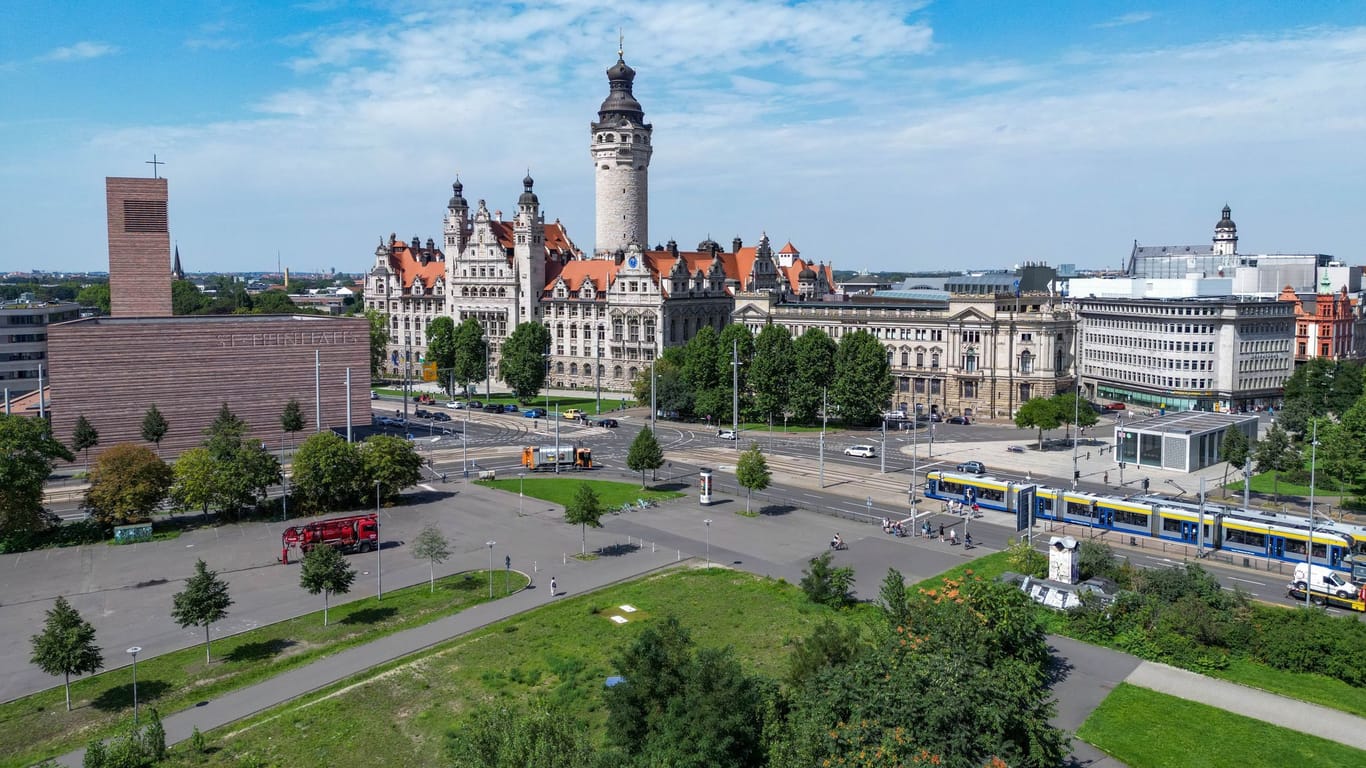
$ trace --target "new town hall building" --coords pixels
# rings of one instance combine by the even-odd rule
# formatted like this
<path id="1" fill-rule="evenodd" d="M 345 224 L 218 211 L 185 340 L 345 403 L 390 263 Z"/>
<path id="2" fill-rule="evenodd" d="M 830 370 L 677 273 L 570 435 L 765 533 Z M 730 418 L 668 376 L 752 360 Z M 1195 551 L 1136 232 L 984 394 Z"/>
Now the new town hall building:
<path id="1" fill-rule="evenodd" d="M 1023 400 L 1071 388 L 1074 368 L 1073 315 L 1056 305 L 1047 268 L 999 285 L 989 282 L 975 288 L 847 297 L 837 292 L 830 265 L 809 262 L 790 242 L 776 248 L 765 233 L 752 246 L 735 237 L 726 247 L 708 238 L 687 251 L 674 242 L 648 247 L 648 169 L 653 150 L 652 129 L 632 91 L 635 72 L 620 57 L 607 72 L 609 91 L 588 131 L 595 181 L 595 250 L 587 255 L 573 243 L 564 224 L 546 222 L 529 175 L 509 221 L 482 200 L 471 206 L 458 179 L 444 214 L 442 243 L 389 239 L 380 242 L 365 284 L 365 306 L 388 315 L 391 339 L 385 370 L 396 377 L 412 371 L 426 346 L 425 329 L 435 317 L 477 318 L 489 339 L 491 376 L 497 379 L 500 347 L 520 322 L 543 322 L 551 333 L 549 386 L 626 390 L 664 347 L 683 345 L 702 328 L 742 322 L 756 332 L 767 324 L 784 325 L 795 335 L 818 327 L 837 341 L 852 330 L 869 330 L 886 345 L 895 381 L 894 404 L 930 413 L 1008 416 Z"/>

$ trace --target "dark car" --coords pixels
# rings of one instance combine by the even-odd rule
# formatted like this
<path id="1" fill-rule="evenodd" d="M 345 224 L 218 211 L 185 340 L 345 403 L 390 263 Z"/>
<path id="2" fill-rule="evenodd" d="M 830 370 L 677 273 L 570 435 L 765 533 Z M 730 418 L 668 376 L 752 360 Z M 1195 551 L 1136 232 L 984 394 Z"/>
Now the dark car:
<path id="1" fill-rule="evenodd" d="M 479 409 L 483 407 L 483 402 L 476 400 L 471 400 L 467 402 L 466 407 L 469 409 Z"/>
<path id="2" fill-rule="evenodd" d="M 451 416 L 444 412 L 432 412 L 431 417 L 434 421 L 443 422 L 448 422 L 452 420 Z"/>
<path id="3" fill-rule="evenodd" d="M 503 406 L 503 412 L 508 413 L 515 413 L 519 411 L 518 405 L 512 404 L 507 404 Z"/>
<path id="4" fill-rule="evenodd" d="M 969 417 L 963 416 L 953 416 L 947 419 L 947 424 L 966 425 L 971 423 Z"/>
<path id="5" fill-rule="evenodd" d="M 483 410 L 487 413 L 502 413 L 504 409 L 501 404 L 491 403 L 483 406 Z"/>
<path id="6" fill-rule="evenodd" d="M 957 465 L 956 470 L 959 472 L 963 472 L 981 475 L 986 473 L 986 467 L 981 461 L 967 461 Z"/>
<path id="7" fill-rule="evenodd" d="M 613 418 L 604 418 L 597 422 L 597 426 L 608 428 L 616 428 L 620 425 L 617 420 Z"/>
<path id="8" fill-rule="evenodd" d="M 522 413 L 527 418 L 533 418 L 533 419 L 545 417 L 546 413 L 545 409 L 537 407 L 529 408 Z"/>
<path id="9" fill-rule="evenodd" d="M 431 413 L 424 409 L 419 408 L 414 410 L 413 414 L 415 418 L 431 418 Z"/>

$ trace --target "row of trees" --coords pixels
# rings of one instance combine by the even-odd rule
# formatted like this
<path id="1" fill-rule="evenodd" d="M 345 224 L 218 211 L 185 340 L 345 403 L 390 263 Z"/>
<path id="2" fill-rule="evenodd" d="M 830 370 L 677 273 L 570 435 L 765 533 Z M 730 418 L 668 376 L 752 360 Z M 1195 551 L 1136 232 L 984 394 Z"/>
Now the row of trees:
<path id="1" fill-rule="evenodd" d="M 685 416 L 702 416 L 718 422 L 732 414 L 732 398 L 738 389 L 740 417 L 745 420 L 781 420 L 786 416 L 799 423 L 813 423 L 826 407 L 831 415 L 853 425 L 873 424 L 894 392 L 886 349 L 872 334 L 862 330 L 844 334 L 837 344 L 821 329 L 811 329 L 794 339 L 784 326 L 766 326 L 756 337 L 744 324 L 731 324 L 719 332 L 704 326 L 685 346 L 667 348 L 659 359 L 641 373 L 633 387 L 638 402 L 650 402 L 653 375 L 657 408 Z"/>
<path id="2" fill-rule="evenodd" d="M 1032 398 L 1019 405 L 1014 418 L 1015 423 L 1020 429 L 1033 428 L 1037 430 L 1038 448 L 1043 449 L 1043 431 L 1066 425 L 1070 432 L 1071 426 L 1088 427 L 1098 423 L 1098 416 L 1090 403 L 1077 392 L 1065 392 L 1046 398 Z"/>
<path id="3" fill-rule="evenodd" d="M 524 708 L 502 704 L 478 709 L 446 734 L 445 753 L 453 767 L 495 766 L 593 768 L 600 766 L 758 766 L 792 768 L 826 765 L 863 766 L 1056 766 L 1066 755 L 1066 737 L 1047 722 L 1054 709 L 1048 693 L 1049 655 L 1041 616 L 1013 586 L 972 578 L 948 584 L 944 589 L 909 593 L 900 572 L 889 570 L 880 595 L 881 621 L 872 623 L 826 620 L 794 645 L 781 680 L 746 671 L 732 648 L 701 647 L 675 617 L 651 623 L 613 658 L 613 669 L 623 680 L 602 692 L 607 716 L 604 741 L 595 740 L 592 729 L 549 702 L 537 701 Z"/>

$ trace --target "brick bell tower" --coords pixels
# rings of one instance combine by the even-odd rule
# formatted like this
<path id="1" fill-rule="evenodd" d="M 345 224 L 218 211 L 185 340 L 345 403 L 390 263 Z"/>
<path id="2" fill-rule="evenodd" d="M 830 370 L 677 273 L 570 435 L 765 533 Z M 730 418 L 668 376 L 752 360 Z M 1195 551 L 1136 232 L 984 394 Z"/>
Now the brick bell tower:
<path id="1" fill-rule="evenodd" d="M 591 151 L 595 173 L 596 224 L 594 250 L 595 258 L 608 257 L 634 243 L 648 248 L 648 167 L 652 152 L 652 126 L 644 121 L 643 109 L 631 92 L 635 71 L 624 62 L 622 47 L 619 42 L 618 61 L 606 71 L 611 88 L 598 113 L 598 121 L 591 123 Z"/>

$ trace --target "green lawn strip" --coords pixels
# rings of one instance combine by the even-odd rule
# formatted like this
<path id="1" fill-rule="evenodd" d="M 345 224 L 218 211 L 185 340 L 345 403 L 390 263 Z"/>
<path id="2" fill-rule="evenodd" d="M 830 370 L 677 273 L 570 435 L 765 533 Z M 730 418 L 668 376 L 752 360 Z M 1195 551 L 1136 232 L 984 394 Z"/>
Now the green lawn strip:
<path id="1" fill-rule="evenodd" d="M 526 496 L 539 499 L 563 506 L 570 501 L 580 484 L 587 483 L 597 492 L 600 503 L 605 508 L 618 507 L 628 502 L 633 503 L 642 498 L 655 501 L 660 501 L 683 497 L 682 492 L 641 489 L 639 484 L 587 479 L 581 476 L 562 476 L 558 477 L 528 477 L 524 479 L 509 479 L 486 481 L 476 481 L 477 484 L 517 494 L 520 489 Z"/>
<path id="2" fill-rule="evenodd" d="M 1281 472 L 1279 483 L 1275 483 L 1274 472 L 1267 472 L 1252 475 L 1251 488 L 1253 492 L 1270 496 L 1277 494 L 1283 499 L 1297 497 L 1310 497 L 1310 488 L 1308 484 L 1299 484 L 1291 482 L 1287 473 Z M 1351 489 L 1320 475 L 1315 488 L 1316 493 L 1320 496 L 1341 494 Z M 1245 482 L 1241 479 L 1232 480 L 1239 473 L 1231 471 L 1229 475 L 1230 481 L 1225 487 L 1228 491 L 1241 493 Z M 1305 472 L 1309 472 L 1309 465 L 1306 461 Z"/>
<path id="3" fill-rule="evenodd" d="M 324 628 L 322 610 L 212 642 L 213 662 L 205 667 L 203 644 L 138 661 L 138 694 L 141 708 L 156 707 L 164 714 L 170 714 L 351 647 L 459 612 L 488 599 L 488 572 L 475 571 L 438 579 L 434 595 L 426 583 L 386 593 L 382 601 L 365 599 L 334 606 L 328 611 L 329 625 Z M 62 753 L 86 744 L 92 738 L 110 736 L 132 708 L 131 673 L 126 667 L 72 681 L 73 712 L 66 713 L 61 686 L 0 705 L 0 767 L 26 766 L 43 757 Z M 495 571 L 495 590 L 502 597 L 506 575 Z M 106 647 L 105 662 L 122 663 L 123 656 Z M 526 585 L 527 577 L 514 573 L 511 584 L 513 591 Z"/>
<path id="4" fill-rule="evenodd" d="M 1284 766 L 1311 766 L 1328 768 L 1366 765 L 1366 752 L 1210 706 L 1121 683 L 1079 729 L 1077 736 L 1109 753 L 1132 768 L 1166 768 L 1173 765 L 1188 768 L 1280 768 Z"/>
<path id="5" fill-rule="evenodd" d="M 584 596 L 559 600 L 371 672 L 365 682 L 340 692 L 344 685 L 307 697 L 308 705 L 297 702 L 208 734 L 212 755 L 190 755 L 188 745 L 179 746 L 166 766 L 238 766 L 250 758 L 264 765 L 326 765 L 330 768 L 370 768 L 381 754 L 393 765 L 441 765 L 443 733 L 473 704 L 514 702 L 533 694 L 557 702 L 600 729 L 605 719 L 599 696 L 606 677 L 614 673 L 610 659 L 653 619 L 675 614 L 701 647 L 732 645 L 745 667 L 779 678 L 785 671 L 789 646 L 827 617 L 864 622 L 860 612 L 841 613 L 809 603 L 793 585 L 726 569 L 677 569 L 616 585 Z M 609 613 L 629 618 L 623 626 L 608 620 Z M 565 587 L 572 589 L 569 575 L 559 575 Z M 635 613 L 621 611 L 622 604 L 636 607 Z"/>
<path id="6" fill-rule="evenodd" d="M 1361 717 L 1366 717 L 1366 689 L 1354 687 L 1345 682 L 1322 675 L 1301 673 L 1276 669 L 1251 660 L 1234 658 L 1227 669 L 1211 671 L 1206 674 L 1290 698 L 1340 710 Z"/>

